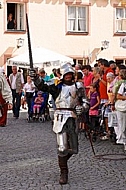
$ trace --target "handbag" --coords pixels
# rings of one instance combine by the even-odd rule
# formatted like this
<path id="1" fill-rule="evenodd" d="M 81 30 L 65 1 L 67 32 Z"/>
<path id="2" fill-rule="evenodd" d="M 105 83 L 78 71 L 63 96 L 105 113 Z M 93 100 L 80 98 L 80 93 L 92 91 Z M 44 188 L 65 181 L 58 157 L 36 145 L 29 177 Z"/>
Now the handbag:
<path id="1" fill-rule="evenodd" d="M 109 112 L 108 115 L 108 127 L 118 127 L 118 123 L 116 111 L 112 111 L 114 112 Z"/>
<path id="2" fill-rule="evenodd" d="M 126 100 L 117 100 L 115 103 L 115 107 L 117 111 L 124 112 L 126 112 Z"/>

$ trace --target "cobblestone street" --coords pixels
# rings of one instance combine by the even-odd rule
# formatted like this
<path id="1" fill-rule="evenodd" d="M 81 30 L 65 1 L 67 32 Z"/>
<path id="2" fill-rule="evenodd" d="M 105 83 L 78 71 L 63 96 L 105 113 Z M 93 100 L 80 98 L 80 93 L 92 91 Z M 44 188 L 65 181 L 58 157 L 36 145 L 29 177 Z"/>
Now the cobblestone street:
<path id="1" fill-rule="evenodd" d="M 94 156 L 90 144 L 89 140 L 85 138 L 84 134 L 79 135 L 79 154 L 75 155 L 70 159 L 69 164 L 69 179 L 68 184 L 63 186 L 59 185 L 59 171 L 57 159 L 56 140 L 55 135 L 52 130 L 51 122 L 50 121 L 43 123 L 28 123 L 26 119 L 26 112 L 20 112 L 20 118 L 16 120 L 16 119 L 12 117 L 12 113 L 8 113 L 8 125 L 4 128 L 0 128 L 0 190 L 111 190 L 126 190 L 126 152 L 124 154 L 123 145 L 113 145 L 113 143 L 109 141 L 101 141 L 98 139 L 94 144 L 96 155 L 102 155 L 109 154 L 110 159 L 101 159 Z M 125 159 L 119 159 L 124 157 Z"/>

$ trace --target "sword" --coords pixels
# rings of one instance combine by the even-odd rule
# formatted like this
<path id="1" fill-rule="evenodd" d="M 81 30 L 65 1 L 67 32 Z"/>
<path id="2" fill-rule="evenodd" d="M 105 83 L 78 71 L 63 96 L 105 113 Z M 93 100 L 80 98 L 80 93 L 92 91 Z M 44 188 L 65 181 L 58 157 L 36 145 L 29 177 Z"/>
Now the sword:
<path id="1" fill-rule="evenodd" d="M 92 141 L 91 135 L 88 124 L 86 122 L 86 126 L 85 129 L 88 135 L 90 143 L 94 156 L 96 156 L 94 148 Z"/>
<path id="2" fill-rule="evenodd" d="M 90 131 L 89 124 L 87 122 L 85 125 L 85 131 L 87 134 L 89 138 L 90 143 L 94 156 L 96 156 L 94 148 L 92 141 L 92 139 Z M 79 123 L 79 116 L 77 116 L 77 126 Z"/>
<path id="3" fill-rule="evenodd" d="M 29 53 L 30 67 L 32 70 L 33 66 L 33 62 L 32 53 L 31 46 L 30 33 L 29 29 L 28 16 L 26 12 L 26 19 L 27 31 L 28 45 Z"/>
<path id="4" fill-rule="evenodd" d="M 33 62 L 32 51 L 31 46 L 30 33 L 29 29 L 28 16 L 26 12 L 26 18 L 27 32 L 28 43 L 29 55 L 30 65 L 29 74 L 32 80 L 34 81 L 34 79 L 35 79 L 37 75 L 36 71 L 33 67 Z"/>

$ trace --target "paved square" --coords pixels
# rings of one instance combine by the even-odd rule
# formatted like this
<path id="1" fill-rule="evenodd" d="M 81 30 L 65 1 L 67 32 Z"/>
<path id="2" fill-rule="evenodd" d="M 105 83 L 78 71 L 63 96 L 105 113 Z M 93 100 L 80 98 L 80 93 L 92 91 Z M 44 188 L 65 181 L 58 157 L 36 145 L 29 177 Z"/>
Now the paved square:
<path id="1" fill-rule="evenodd" d="M 104 159 L 95 158 L 94 156 L 88 139 L 85 138 L 84 134 L 79 135 L 79 154 L 73 156 L 69 162 L 69 181 L 67 185 L 62 186 L 58 184 L 59 176 L 59 171 L 57 159 L 56 140 L 55 135 L 52 130 L 51 122 L 50 121 L 43 123 L 28 123 L 26 119 L 28 113 L 24 112 L 20 112 L 20 118 L 16 120 L 16 119 L 12 117 L 12 113 L 8 113 L 8 126 L 4 128 L 0 128 L 0 190 L 110 190 L 126 190 L 126 159 L 111 159 L 116 157 L 116 155 L 125 157 L 126 153 L 124 153 L 122 145 L 114 145 L 109 141 L 101 141 L 98 139 L 94 144 L 96 155 L 104 155 L 109 154 L 110 158 Z"/>

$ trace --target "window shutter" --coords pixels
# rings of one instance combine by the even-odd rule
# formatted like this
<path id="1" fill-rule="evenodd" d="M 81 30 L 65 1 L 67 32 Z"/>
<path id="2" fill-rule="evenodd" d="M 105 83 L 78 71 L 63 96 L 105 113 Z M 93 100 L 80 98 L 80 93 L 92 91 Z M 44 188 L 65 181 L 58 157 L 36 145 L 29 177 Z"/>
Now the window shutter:
<path id="1" fill-rule="evenodd" d="M 17 4 L 17 30 L 24 30 L 24 4 Z"/>
<path id="2" fill-rule="evenodd" d="M 84 7 L 78 7 L 78 18 L 79 16 L 78 21 L 78 30 L 82 31 L 86 31 L 86 8 Z"/>
<path id="3" fill-rule="evenodd" d="M 122 25 L 121 22 L 122 24 L 121 19 L 117 19 L 119 20 L 116 20 L 116 29 L 117 33 L 119 30 L 120 32 L 122 27 L 120 26 Z"/>
<path id="4" fill-rule="evenodd" d="M 122 31 L 126 31 L 126 19 L 122 19 Z"/>
<path id="5" fill-rule="evenodd" d="M 75 26 L 76 12 L 76 7 L 70 6 L 68 8 L 68 30 L 71 31 L 75 31 Z"/>

